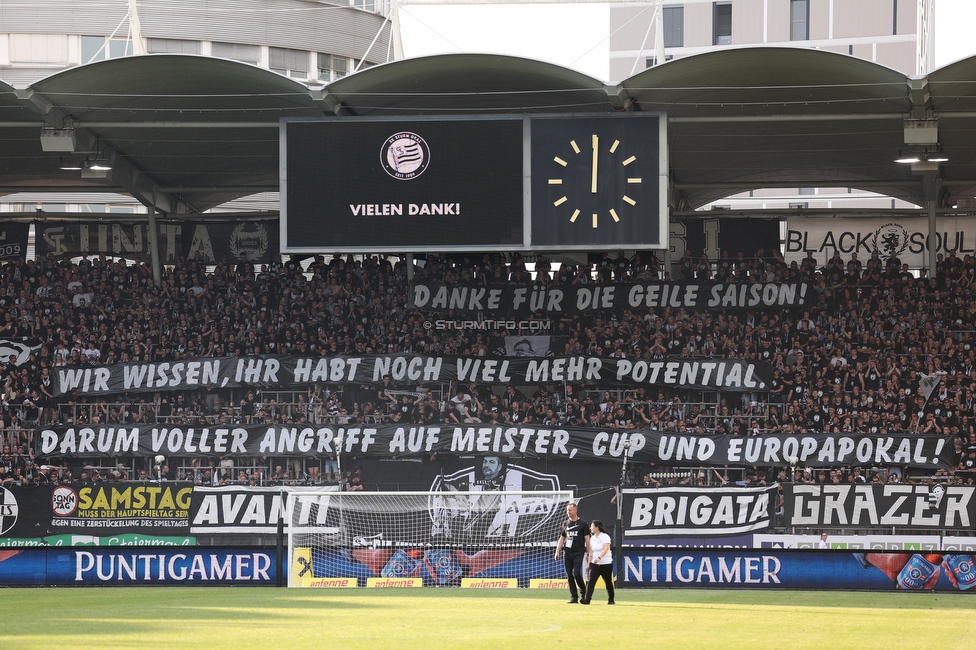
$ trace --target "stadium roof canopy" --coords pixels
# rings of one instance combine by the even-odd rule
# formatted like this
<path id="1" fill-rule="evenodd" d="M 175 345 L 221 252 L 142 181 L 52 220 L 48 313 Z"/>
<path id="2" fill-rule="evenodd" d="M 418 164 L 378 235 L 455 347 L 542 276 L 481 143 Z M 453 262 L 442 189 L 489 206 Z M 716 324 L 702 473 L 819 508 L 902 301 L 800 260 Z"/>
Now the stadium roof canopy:
<path id="1" fill-rule="evenodd" d="M 787 48 L 746 48 L 725 50 L 675 60 L 644 71 L 614 86 L 557 65 L 507 56 L 464 54 L 409 59 L 377 66 L 317 89 L 251 65 L 214 58 L 184 55 L 147 55 L 108 60 L 68 69 L 20 89 L 0 83 L 0 194 L 96 189 L 126 192 L 166 214 L 201 212 L 236 198 L 277 190 L 279 173 L 279 120 L 286 117 L 447 115 L 522 112 L 662 111 L 668 113 L 673 207 L 685 211 L 742 191 L 766 187 L 850 187 L 867 189 L 922 205 L 933 198 L 944 208 L 976 193 L 976 56 L 919 77 L 911 77 L 861 59 L 823 51 Z M 939 146 L 948 163 L 927 163 L 928 175 L 893 161 L 911 148 L 905 144 L 905 120 L 938 119 Z M 40 140 L 41 127 L 70 127 L 75 127 L 76 153 L 43 152 Z M 110 157 L 114 168 L 104 179 L 82 178 L 80 172 L 59 169 L 63 161 L 81 161 L 86 157 Z"/>

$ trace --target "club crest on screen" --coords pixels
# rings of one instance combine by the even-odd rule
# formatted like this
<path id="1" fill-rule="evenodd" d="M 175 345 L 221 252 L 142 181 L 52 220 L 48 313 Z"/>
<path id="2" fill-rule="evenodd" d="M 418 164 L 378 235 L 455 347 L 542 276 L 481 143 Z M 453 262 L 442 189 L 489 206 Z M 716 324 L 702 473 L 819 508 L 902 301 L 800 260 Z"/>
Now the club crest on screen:
<path id="1" fill-rule="evenodd" d="M 392 177 L 398 180 L 411 180 L 421 175 L 428 167 L 430 160 L 430 150 L 425 140 L 415 133 L 409 132 L 400 132 L 391 136 L 386 140 L 381 148 L 380 157 L 384 170 Z"/>

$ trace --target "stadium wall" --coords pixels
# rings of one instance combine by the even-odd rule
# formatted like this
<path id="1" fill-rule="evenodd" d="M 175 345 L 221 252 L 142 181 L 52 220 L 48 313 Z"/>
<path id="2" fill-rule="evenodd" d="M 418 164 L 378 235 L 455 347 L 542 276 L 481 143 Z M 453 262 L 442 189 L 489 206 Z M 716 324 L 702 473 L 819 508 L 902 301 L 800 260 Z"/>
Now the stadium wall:
<path id="1" fill-rule="evenodd" d="M 750 551 L 740 550 L 628 549 L 623 552 L 618 585 L 628 587 L 862 590 L 957 591 L 972 593 L 976 582 L 976 564 L 971 554 L 928 554 L 904 552 L 864 553 L 778 549 Z M 133 586 L 137 585 L 222 586 L 274 586 L 278 578 L 274 551 L 249 549 L 157 548 L 150 550 L 75 548 L 0 550 L 0 584 L 12 586 Z M 335 563 L 330 580 L 321 580 L 307 586 L 386 586 Z M 550 582 L 559 579 L 555 568 L 545 576 Z"/>
<path id="2" fill-rule="evenodd" d="M 145 585 L 214 586 L 275 586 L 277 577 L 275 552 L 250 548 L 220 549 L 193 548 L 107 549 L 82 547 L 50 548 L 12 549 L 0 551 L 0 584 L 11 586 L 127 586 Z"/>
<path id="3" fill-rule="evenodd" d="M 618 583 L 623 586 L 645 587 L 770 589 L 964 591 L 971 594 L 976 582 L 975 558 L 970 554 L 954 554 L 890 552 L 884 553 L 857 553 L 831 550 L 815 551 L 780 549 L 766 551 L 663 549 L 626 549 L 623 554 Z"/>

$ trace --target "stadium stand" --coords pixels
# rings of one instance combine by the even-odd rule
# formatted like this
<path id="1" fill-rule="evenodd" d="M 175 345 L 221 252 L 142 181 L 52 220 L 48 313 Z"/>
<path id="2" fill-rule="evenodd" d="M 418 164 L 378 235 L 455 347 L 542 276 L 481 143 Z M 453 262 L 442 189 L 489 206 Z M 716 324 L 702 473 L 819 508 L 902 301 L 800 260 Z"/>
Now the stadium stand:
<path id="1" fill-rule="evenodd" d="M 94 462 L 54 464 L 33 454 L 36 427 L 110 423 L 163 423 L 196 425 L 230 423 L 510 422 L 758 436 L 772 432 L 908 432 L 949 438 L 958 458 L 957 468 L 934 476 L 914 476 L 904 467 L 805 469 L 785 467 L 733 473 L 723 468 L 634 468 L 634 483 L 762 483 L 790 479 L 808 483 L 918 480 L 973 485 L 976 466 L 976 309 L 976 257 L 940 256 L 936 278 L 892 260 L 833 257 L 825 266 L 810 257 L 800 265 L 760 251 L 754 256 L 712 261 L 687 255 L 678 262 L 675 280 L 738 282 L 809 282 L 818 294 L 815 306 L 799 312 L 716 312 L 658 309 L 566 316 L 553 326 L 552 345 L 557 354 L 656 359 L 668 357 L 726 357 L 764 361 L 773 367 L 774 381 L 768 392 L 740 394 L 556 384 L 534 387 L 380 385 L 344 386 L 317 384 L 307 390 L 213 390 L 162 392 L 93 400 L 77 396 L 55 397 L 51 384 L 55 368 L 260 354 L 340 355 L 400 352 L 483 356 L 499 354 L 494 338 L 481 331 L 425 328 L 431 317 L 408 307 L 406 260 L 372 255 L 288 260 L 264 266 L 219 264 L 212 268 L 190 259 L 167 268 L 158 288 L 145 261 L 82 257 L 8 261 L 0 272 L 0 339 L 30 339 L 35 347 L 28 360 L 2 359 L 0 482 L 21 483 L 137 480 L 141 477 L 190 480 L 200 484 L 310 484 L 336 481 L 336 467 L 328 457 L 298 463 L 274 458 L 239 459 L 200 457 L 155 470 L 125 457 L 105 467 Z M 668 280 L 654 256 L 604 257 L 593 264 L 551 266 L 543 261 L 530 271 L 523 258 L 488 255 L 432 256 L 414 266 L 414 277 L 426 282 L 536 285 Z M 928 402 L 919 395 L 919 378 L 937 372 L 948 373 Z M 351 470 L 346 480 L 360 488 L 362 479 Z M 498 336 L 525 334 L 503 330 Z"/>

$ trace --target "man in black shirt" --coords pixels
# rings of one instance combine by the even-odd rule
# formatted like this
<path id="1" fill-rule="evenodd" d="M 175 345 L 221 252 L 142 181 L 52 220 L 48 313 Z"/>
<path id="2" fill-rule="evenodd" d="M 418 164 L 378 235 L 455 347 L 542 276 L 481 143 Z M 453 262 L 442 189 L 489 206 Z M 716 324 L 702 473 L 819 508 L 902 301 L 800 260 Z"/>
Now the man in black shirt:
<path id="1" fill-rule="evenodd" d="M 579 593 L 585 593 L 585 584 L 582 573 L 582 569 L 590 554 L 590 535 L 588 523 L 579 518 L 576 503 L 569 503 L 566 507 L 568 519 L 562 526 L 555 553 L 554 559 L 558 560 L 561 551 L 565 549 L 564 560 L 571 597 L 570 604 L 579 603 Z"/>

